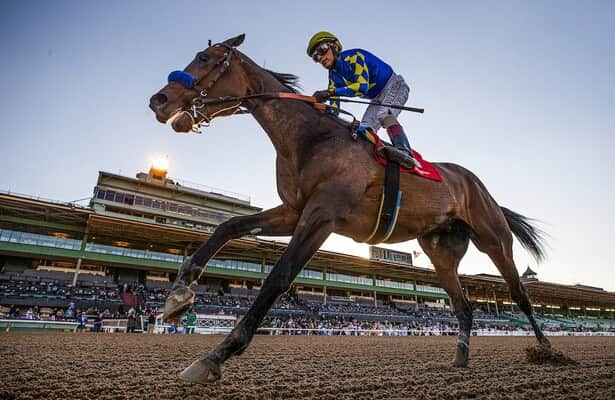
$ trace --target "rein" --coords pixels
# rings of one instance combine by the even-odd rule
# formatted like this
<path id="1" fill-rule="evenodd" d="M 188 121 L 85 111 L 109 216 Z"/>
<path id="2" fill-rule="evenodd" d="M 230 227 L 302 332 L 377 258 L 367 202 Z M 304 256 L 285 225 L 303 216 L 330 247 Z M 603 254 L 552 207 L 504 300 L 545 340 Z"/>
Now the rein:
<path id="1" fill-rule="evenodd" d="M 234 110 L 231 114 L 240 114 L 249 113 L 249 111 L 240 107 L 245 100 L 260 98 L 273 99 L 286 99 L 303 101 L 310 104 L 316 109 L 320 111 L 325 111 L 334 107 L 326 104 L 316 102 L 314 97 L 294 93 L 282 92 L 260 93 L 242 96 L 230 96 L 208 97 L 208 93 L 228 69 L 230 66 L 231 58 L 235 52 L 235 48 L 223 43 L 218 43 L 213 46 L 224 47 L 228 49 L 224 56 L 215 64 L 214 68 L 221 66 L 213 79 L 211 79 L 205 88 L 200 89 L 198 85 L 208 74 L 206 74 L 198 80 L 192 75 L 185 71 L 174 71 L 169 74 L 168 78 L 168 82 L 175 82 L 180 84 L 188 89 L 194 89 L 198 92 L 198 96 L 194 97 L 191 102 L 190 111 L 184 109 L 171 118 L 174 119 L 182 115 L 188 115 L 192 121 L 192 132 L 197 133 L 201 133 L 200 128 L 203 126 L 207 127 L 216 116 L 223 112 L 230 110 Z M 221 109 L 211 114 L 207 112 L 207 105 L 225 103 L 227 102 L 236 102 L 236 104 Z M 353 114 L 347 111 L 335 107 L 337 112 L 352 117 L 353 122 L 357 121 Z M 199 115 L 203 121 L 197 122 Z"/>

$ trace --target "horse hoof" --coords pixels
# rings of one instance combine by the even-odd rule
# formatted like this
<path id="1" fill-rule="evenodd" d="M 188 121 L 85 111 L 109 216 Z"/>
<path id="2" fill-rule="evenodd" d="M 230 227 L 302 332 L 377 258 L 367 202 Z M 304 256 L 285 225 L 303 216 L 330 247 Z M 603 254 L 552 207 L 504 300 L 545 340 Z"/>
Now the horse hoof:
<path id="1" fill-rule="evenodd" d="M 188 310 L 193 303 L 195 298 L 194 292 L 189 287 L 185 287 L 173 291 L 167 298 L 165 304 L 163 311 L 163 318 L 164 322 L 169 322 L 176 321 L 184 312 Z"/>
<path id="2" fill-rule="evenodd" d="M 457 368 L 467 368 L 468 366 L 468 361 L 461 361 L 456 359 L 452 362 L 451 366 Z"/>
<path id="3" fill-rule="evenodd" d="M 545 349 L 551 349 L 551 345 L 549 340 L 545 338 L 544 337 L 541 341 L 540 339 L 540 346 L 541 346 Z"/>
<path id="4" fill-rule="evenodd" d="M 219 366 L 215 363 L 206 359 L 204 360 L 198 359 L 178 375 L 178 378 L 184 381 L 206 385 L 216 382 L 221 378 L 221 372 Z"/>

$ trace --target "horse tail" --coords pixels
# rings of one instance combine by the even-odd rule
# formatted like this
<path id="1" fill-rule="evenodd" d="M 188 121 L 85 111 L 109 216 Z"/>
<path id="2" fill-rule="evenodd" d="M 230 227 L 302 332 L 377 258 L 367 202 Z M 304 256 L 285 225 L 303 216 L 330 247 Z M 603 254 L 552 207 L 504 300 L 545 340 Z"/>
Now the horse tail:
<path id="1" fill-rule="evenodd" d="M 545 242 L 545 233 L 531 224 L 532 219 L 526 217 L 510 210 L 504 207 L 500 207 L 512 232 L 522 245 L 536 260 L 539 263 L 546 259 Z"/>

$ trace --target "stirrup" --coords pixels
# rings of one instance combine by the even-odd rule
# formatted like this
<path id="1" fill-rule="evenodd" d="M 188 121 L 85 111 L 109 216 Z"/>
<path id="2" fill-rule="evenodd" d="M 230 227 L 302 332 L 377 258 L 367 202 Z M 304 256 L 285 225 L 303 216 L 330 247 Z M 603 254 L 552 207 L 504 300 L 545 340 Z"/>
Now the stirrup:
<path id="1" fill-rule="evenodd" d="M 376 150 L 380 154 L 381 152 L 385 154 L 387 159 L 391 161 L 396 162 L 404 168 L 409 169 L 413 169 L 417 163 L 414 158 L 411 154 L 404 150 L 399 149 L 392 146 L 386 146 Z"/>

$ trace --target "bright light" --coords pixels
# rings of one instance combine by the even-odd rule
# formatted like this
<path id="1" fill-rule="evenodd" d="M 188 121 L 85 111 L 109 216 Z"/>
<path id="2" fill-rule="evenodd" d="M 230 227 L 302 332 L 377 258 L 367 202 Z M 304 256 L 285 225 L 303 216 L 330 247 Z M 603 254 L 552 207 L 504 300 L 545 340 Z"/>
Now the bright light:
<path id="1" fill-rule="evenodd" d="M 169 161 L 168 163 L 168 158 L 164 157 L 157 157 L 152 160 L 152 168 L 159 171 L 168 171 Z"/>

